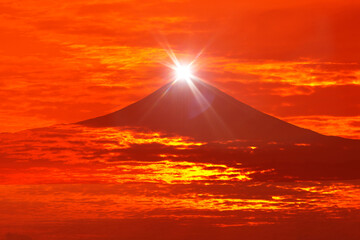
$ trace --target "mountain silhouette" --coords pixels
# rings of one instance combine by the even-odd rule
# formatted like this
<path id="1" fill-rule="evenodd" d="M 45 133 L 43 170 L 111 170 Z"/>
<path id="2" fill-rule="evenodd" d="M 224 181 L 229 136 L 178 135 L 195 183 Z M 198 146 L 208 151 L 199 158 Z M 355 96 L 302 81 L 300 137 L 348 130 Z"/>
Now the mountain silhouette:
<path id="1" fill-rule="evenodd" d="M 307 129 L 301 128 L 259 111 L 239 101 L 216 88 L 200 80 L 194 80 L 190 82 L 178 80 L 169 83 L 159 89 L 146 97 L 118 111 L 102 116 L 80 122 L 78 124 L 95 127 L 138 126 L 147 128 L 158 131 L 163 131 L 206 140 L 220 140 L 233 139 L 290 142 L 314 142 L 336 137 L 328 137 Z"/>

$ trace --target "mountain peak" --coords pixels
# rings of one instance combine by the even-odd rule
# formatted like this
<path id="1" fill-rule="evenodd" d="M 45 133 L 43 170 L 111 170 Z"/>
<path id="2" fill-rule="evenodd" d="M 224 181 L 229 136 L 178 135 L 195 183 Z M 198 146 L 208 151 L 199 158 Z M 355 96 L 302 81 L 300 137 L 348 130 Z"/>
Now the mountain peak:
<path id="1" fill-rule="evenodd" d="M 88 126 L 99 127 L 134 126 L 145 127 L 152 130 L 169 132 L 201 139 L 212 140 L 238 139 L 247 140 L 276 141 L 296 142 L 303 141 L 313 141 L 324 136 L 309 130 L 298 127 L 261 112 L 239 101 L 216 88 L 200 80 L 194 80 L 192 81 L 174 81 L 167 84 L 148 96 L 118 111 L 99 117 L 83 121 L 78 123 Z"/>

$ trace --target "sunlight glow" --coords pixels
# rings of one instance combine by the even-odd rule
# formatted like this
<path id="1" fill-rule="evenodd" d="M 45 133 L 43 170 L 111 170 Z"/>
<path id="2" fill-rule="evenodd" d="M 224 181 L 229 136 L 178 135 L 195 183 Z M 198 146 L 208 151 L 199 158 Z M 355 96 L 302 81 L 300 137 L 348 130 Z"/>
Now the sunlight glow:
<path id="1" fill-rule="evenodd" d="M 200 79 L 198 77 L 194 75 L 194 73 L 196 69 L 196 62 L 202 53 L 203 51 L 202 49 L 190 62 L 189 60 L 189 56 L 185 56 L 184 54 L 181 54 L 183 60 L 179 60 L 172 49 L 170 48 L 169 44 L 164 43 L 166 44 L 162 44 L 164 47 L 164 49 L 171 60 L 171 62 L 163 62 L 163 64 L 173 70 L 173 76 L 175 81 L 173 82 L 180 81 L 184 81 L 188 83 L 190 83 L 194 80 Z"/>
<path id="2" fill-rule="evenodd" d="M 191 65 L 178 65 L 175 67 L 176 79 L 176 80 L 180 80 L 191 81 L 191 78 L 193 78 L 192 69 L 191 70 Z"/>

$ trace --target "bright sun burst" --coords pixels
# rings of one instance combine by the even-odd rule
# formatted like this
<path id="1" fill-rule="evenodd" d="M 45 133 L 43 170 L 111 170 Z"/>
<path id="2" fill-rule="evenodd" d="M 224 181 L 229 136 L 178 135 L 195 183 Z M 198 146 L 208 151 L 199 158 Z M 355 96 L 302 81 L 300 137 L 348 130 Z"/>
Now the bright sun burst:
<path id="1" fill-rule="evenodd" d="M 189 84 L 193 82 L 195 80 L 199 80 L 200 78 L 193 73 L 196 72 L 197 65 L 196 62 L 200 55 L 202 54 L 203 50 L 201 50 L 190 62 L 189 56 L 183 56 L 186 60 L 183 59 L 181 62 L 176 56 L 172 49 L 168 46 L 165 46 L 165 50 L 169 57 L 172 61 L 170 62 L 164 62 L 163 64 L 173 70 L 173 75 L 175 82 L 178 81 L 184 81 L 188 83 Z"/>
<path id="2" fill-rule="evenodd" d="M 193 77 L 191 65 L 180 65 L 180 64 L 175 67 L 176 80 L 180 80 L 191 81 L 191 80 Z"/>

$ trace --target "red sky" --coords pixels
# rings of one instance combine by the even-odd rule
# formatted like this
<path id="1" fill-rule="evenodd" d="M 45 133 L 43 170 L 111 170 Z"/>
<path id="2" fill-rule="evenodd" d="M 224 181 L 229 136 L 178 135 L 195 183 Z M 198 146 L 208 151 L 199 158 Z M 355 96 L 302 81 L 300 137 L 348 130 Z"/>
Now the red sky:
<path id="1" fill-rule="evenodd" d="M 162 63 L 170 60 L 163 47 L 168 44 L 178 57 L 190 58 L 205 49 L 198 61 L 197 75 L 239 100 L 267 113 L 301 126 L 326 134 L 360 138 L 360 34 L 358 27 L 360 20 L 360 4 L 349 1 L 266 1 L 262 0 L 246 1 L 164 1 L 66 0 L 60 1 L 36 0 L 12 1 L 0 0 L 0 122 L 0 132 L 14 131 L 60 123 L 71 123 L 112 112 L 138 100 L 171 80 L 171 73 Z"/>

